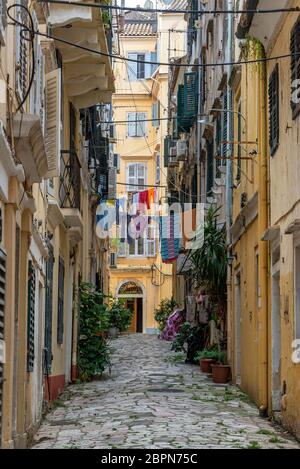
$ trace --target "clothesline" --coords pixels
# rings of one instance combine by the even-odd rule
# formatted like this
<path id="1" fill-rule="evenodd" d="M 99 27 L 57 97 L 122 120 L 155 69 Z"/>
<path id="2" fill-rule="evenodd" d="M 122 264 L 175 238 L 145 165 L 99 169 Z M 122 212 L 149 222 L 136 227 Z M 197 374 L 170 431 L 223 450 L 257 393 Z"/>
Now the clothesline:
<path id="1" fill-rule="evenodd" d="M 115 184 L 119 185 L 135 187 L 141 187 L 158 188 L 162 188 L 167 189 L 167 186 L 157 185 L 154 184 L 154 185 L 139 184 L 125 183 L 118 182 Z"/>

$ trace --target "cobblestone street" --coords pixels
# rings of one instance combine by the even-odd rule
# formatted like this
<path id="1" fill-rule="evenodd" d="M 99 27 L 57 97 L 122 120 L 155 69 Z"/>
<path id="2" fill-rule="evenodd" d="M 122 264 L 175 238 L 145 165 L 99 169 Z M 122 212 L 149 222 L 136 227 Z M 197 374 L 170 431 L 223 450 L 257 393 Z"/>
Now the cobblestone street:
<path id="1" fill-rule="evenodd" d="M 299 448 L 300 446 L 289 434 L 274 426 L 266 419 L 260 418 L 257 409 L 237 388 L 213 385 L 211 379 L 201 373 L 197 366 L 187 365 L 178 360 L 178 355 L 170 351 L 170 344 L 159 340 L 155 336 L 131 335 L 122 337 L 112 342 L 113 354 L 113 363 L 111 375 L 107 373 L 102 380 L 71 386 L 55 404 L 52 412 L 48 414 L 35 438 L 33 448 L 168 448 Z"/>

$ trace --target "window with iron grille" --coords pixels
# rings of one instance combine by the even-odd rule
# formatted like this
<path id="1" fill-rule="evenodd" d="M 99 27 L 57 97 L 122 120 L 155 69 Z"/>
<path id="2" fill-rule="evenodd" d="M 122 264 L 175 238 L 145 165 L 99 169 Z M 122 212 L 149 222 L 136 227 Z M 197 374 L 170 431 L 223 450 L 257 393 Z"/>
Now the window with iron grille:
<path id="1" fill-rule="evenodd" d="M 44 366 L 47 373 L 51 373 L 52 351 L 52 323 L 53 301 L 53 274 L 54 262 L 53 249 L 51 245 L 48 246 L 49 256 L 46 265 L 46 278 L 45 301 L 45 336 L 44 340 L 45 356 L 45 364 Z"/>
<path id="2" fill-rule="evenodd" d="M 270 77 L 269 82 L 269 140 L 271 156 L 275 154 L 279 144 L 279 67 L 277 63 Z"/>
<path id="3" fill-rule="evenodd" d="M 65 273 L 64 262 L 62 258 L 60 256 L 59 261 L 58 286 L 58 306 L 57 329 L 57 341 L 58 345 L 63 343 L 64 325 L 64 281 Z"/>
<path id="4" fill-rule="evenodd" d="M 27 318 L 27 371 L 32 372 L 34 368 L 35 348 L 35 300 L 36 282 L 36 278 L 35 269 L 31 260 L 28 265 L 28 295 Z"/>
<path id="5" fill-rule="evenodd" d="M 292 95 L 291 104 L 293 120 L 299 115 L 300 111 L 300 97 L 298 92 L 297 94 L 297 89 L 299 86 L 296 80 L 300 80 L 300 15 L 291 33 L 290 49 L 291 55 L 291 75 Z"/>
<path id="6" fill-rule="evenodd" d="M 16 89 L 20 100 L 23 100 L 27 89 L 27 77 L 28 55 L 28 41 L 24 37 L 24 29 L 18 24 L 15 29 L 16 31 Z M 19 22 L 23 24 L 27 24 L 27 16 L 25 10 L 19 6 L 16 6 L 16 17 Z M 24 0 L 20 3 L 24 4 Z"/>
<path id="7" fill-rule="evenodd" d="M 5 45 L 5 31 L 7 24 L 7 15 L 6 10 L 7 4 L 7 0 L 0 0 L 0 41 L 1 45 Z"/>
<path id="8" fill-rule="evenodd" d="M 2 414 L 2 401 L 3 381 L 4 377 L 3 373 L 4 363 L 4 324 L 5 302 L 5 298 L 6 276 L 6 256 L 4 252 L 0 248 L 0 440 L 1 442 Z"/>

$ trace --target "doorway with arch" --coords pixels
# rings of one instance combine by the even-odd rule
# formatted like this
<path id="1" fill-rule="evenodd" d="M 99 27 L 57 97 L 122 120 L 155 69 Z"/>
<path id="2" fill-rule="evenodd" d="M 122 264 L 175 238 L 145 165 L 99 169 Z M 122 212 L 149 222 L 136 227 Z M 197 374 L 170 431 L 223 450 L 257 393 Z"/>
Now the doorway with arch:
<path id="1" fill-rule="evenodd" d="M 126 280 L 119 285 L 117 289 L 117 298 L 125 300 L 125 306 L 133 312 L 133 316 L 131 324 L 127 332 L 130 333 L 143 333 L 145 329 L 146 310 L 145 305 L 145 292 L 144 288 L 138 281 L 134 280 Z"/>

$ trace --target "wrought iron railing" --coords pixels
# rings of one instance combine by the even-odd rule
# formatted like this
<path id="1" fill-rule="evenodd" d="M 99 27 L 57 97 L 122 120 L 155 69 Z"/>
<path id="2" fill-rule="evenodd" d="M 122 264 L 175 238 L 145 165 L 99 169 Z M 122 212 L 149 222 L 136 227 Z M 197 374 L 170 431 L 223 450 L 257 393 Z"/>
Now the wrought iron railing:
<path id="1" fill-rule="evenodd" d="M 78 157 L 75 150 L 61 150 L 61 167 L 60 186 L 59 195 L 61 208 L 75 208 L 80 209 L 80 165 Z"/>

